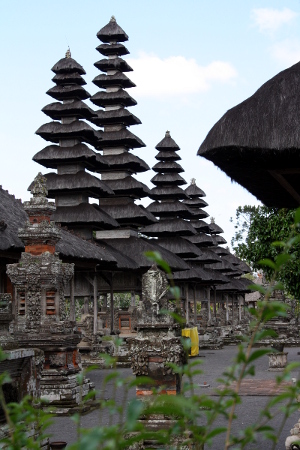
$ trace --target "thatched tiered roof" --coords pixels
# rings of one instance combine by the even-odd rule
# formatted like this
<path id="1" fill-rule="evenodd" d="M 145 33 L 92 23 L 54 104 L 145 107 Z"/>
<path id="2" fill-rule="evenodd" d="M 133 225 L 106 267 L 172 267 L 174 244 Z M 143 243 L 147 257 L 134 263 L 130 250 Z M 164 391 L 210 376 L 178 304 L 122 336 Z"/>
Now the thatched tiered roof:
<path id="1" fill-rule="evenodd" d="M 84 69 L 73 58 L 68 50 L 66 57 L 57 62 L 52 69 L 55 74 L 53 81 L 57 84 L 46 93 L 59 101 L 46 106 L 43 110 L 54 121 L 41 126 L 36 133 L 45 139 L 58 144 L 48 146 L 36 154 L 33 159 L 46 167 L 57 169 L 57 173 L 46 173 L 48 195 L 56 200 L 57 209 L 53 216 L 53 220 L 62 224 L 78 230 L 85 236 L 92 237 L 92 231 L 98 229 L 117 228 L 119 223 L 98 208 L 94 207 L 89 201 L 89 197 L 98 198 L 104 195 L 114 195 L 113 190 L 97 177 L 88 173 L 86 169 L 93 172 L 106 168 L 108 164 L 101 155 L 97 154 L 85 144 L 86 142 L 97 147 L 102 133 L 96 130 L 83 119 L 89 120 L 96 115 L 82 100 L 89 98 L 90 94 L 82 86 L 86 83 L 82 77 L 85 73 Z"/>
<path id="2" fill-rule="evenodd" d="M 101 170 L 102 178 L 115 193 L 116 197 L 127 199 L 121 206 L 119 201 L 108 201 L 104 195 L 99 204 L 123 226 L 129 226 L 135 228 L 155 222 L 155 217 L 142 208 L 134 204 L 134 200 L 148 196 L 149 192 L 147 186 L 135 179 L 132 175 L 138 172 L 143 172 L 149 169 L 146 163 L 139 158 L 129 153 L 131 149 L 145 147 L 143 141 L 127 129 L 128 126 L 142 123 L 139 119 L 129 112 L 126 108 L 137 104 L 125 89 L 135 86 L 124 73 L 132 71 L 131 67 L 121 57 L 129 53 L 127 49 L 121 42 L 128 40 L 128 36 L 117 23 L 113 16 L 109 23 L 98 32 L 97 36 L 103 43 L 96 48 L 105 58 L 95 63 L 96 68 L 105 73 L 96 77 L 92 82 L 101 90 L 91 97 L 91 101 L 96 105 L 101 108 L 91 120 L 98 126 L 104 128 L 99 145 L 103 151 L 103 157 L 110 166 Z"/>
<path id="3" fill-rule="evenodd" d="M 281 72 L 261 86 L 254 95 L 228 111 L 214 126 L 210 131 L 199 149 L 198 154 L 210 160 L 225 172 L 231 178 L 243 186 L 267 206 L 292 208 L 300 206 L 300 187 L 299 180 L 300 166 L 299 162 L 300 144 L 300 129 L 299 125 L 300 109 L 300 93 L 299 89 L 300 75 L 300 62 L 291 67 Z"/>

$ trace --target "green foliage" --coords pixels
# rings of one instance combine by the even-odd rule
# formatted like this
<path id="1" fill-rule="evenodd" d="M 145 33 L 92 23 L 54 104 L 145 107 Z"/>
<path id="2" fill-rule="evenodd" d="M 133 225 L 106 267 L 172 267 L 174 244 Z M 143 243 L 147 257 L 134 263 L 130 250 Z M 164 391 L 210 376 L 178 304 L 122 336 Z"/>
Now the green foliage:
<path id="1" fill-rule="evenodd" d="M 263 269 L 265 276 L 269 281 L 272 277 L 274 271 L 280 267 L 280 271 L 278 271 L 278 281 L 281 281 L 285 290 L 294 297 L 300 298 L 300 280 L 298 275 L 300 271 L 300 248 L 298 231 L 300 214 L 299 211 L 283 209 L 269 208 L 262 206 L 255 207 L 247 206 L 237 208 L 235 226 L 237 230 L 231 242 L 236 255 L 247 262 L 255 270 Z M 285 245 L 285 250 L 282 254 L 282 250 Z"/>

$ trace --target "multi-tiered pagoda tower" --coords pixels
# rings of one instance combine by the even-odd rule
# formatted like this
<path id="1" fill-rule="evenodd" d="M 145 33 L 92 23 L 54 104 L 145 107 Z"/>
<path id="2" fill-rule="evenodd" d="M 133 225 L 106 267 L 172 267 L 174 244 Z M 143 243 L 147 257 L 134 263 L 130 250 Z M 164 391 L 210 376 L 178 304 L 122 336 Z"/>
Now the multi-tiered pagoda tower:
<path id="1" fill-rule="evenodd" d="M 89 203 L 89 198 L 114 195 L 113 191 L 98 178 L 88 173 L 86 169 L 93 172 L 100 171 L 109 164 L 88 145 L 97 146 L 101 138 L 101 132 L 95 130 L 85 121 L 90 119 L 96 114 L 82 101 L 87 99 L 91 96 L 82 86 L 86 84 L 82 76 L 85 72 L 82 66 L 71 57 L 70 51 L 67 51 L 66 56 L 57 62 L 52 69 L 55 74 L 53 80 L 56 85 L 46 92 L 57 101 L 44 107 L 42 111 L 54 121 L 39 127 L 36 133 L 44 139 L 53 143 L 36 154 L 32 159 L 48 168 L 56 169 L 57 173 L 53 172 L 45 175 L 47 180 L 48 197 L 55 198 L 56 210 L 52 217 L 55 222 L 60 223 L 78 231 L 83 237 L 91 239 L 93 231 L 99 229 L 110 229 L 118 227 L 118 223 L 103 211 L 97 205 Z"/>
<path id="2" fill-rule="evenodd" d="M 149 187 L 133 178 L 133 174 L 143 172 L 149 169 L 148 165 L 138 157 L 129 152 L 133 149 L 137 149 L 145 146 L 142 140 L 129 131 L 128 127 L 142 123 L 139 119 L 126 109 L 137 104 L 135 100 L 127 93 L 126 89 L 136 86 L 125 74 L 133 69 L 120 57 L 129 53 L 123 42 L 128 41 L 128 36 L 117 23 L 113 16 L 109 23 L 96 34 L 101 43 L 96 49 L 105 57 L 94 64 L 103 73 L 94 78 L 93 83 L 102 90 L 91 97 L 91 101 L 101 109 L 97 111 L 97 115 L 92 118 L 93 122 L 104 130 L 99 141 L 98 145 L 103 151 L 103 158 L 109 165 L 108 169 L 103 166 L 101 179 L 116 193 L 114 199 L 110 195 L 102 196 L 99 201 L 100 207 L 117 220 L 122 227 L 138 228 L 156 221 L 153 215 L 142 207 L 135 204 L 135 200 L 149 196 Z"/>

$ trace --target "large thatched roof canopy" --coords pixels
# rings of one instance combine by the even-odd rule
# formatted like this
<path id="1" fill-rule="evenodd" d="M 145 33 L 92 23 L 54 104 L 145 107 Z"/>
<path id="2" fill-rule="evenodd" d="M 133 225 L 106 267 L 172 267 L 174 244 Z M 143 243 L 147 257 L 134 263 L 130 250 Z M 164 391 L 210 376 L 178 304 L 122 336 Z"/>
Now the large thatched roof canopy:
<path id="1" fill-rule="evenodd" d="M 297 207 L 300 203 L 300 72 L 300 62 L 281 72 L 267 82 L 252 96 L 240 104 L 229 110 L 214 126 L 210 131 L 199 149 L 198 154 L 210 160 L 220 168 L 235 181 L 243 186 L 267 206 L 282 207 Z"/>

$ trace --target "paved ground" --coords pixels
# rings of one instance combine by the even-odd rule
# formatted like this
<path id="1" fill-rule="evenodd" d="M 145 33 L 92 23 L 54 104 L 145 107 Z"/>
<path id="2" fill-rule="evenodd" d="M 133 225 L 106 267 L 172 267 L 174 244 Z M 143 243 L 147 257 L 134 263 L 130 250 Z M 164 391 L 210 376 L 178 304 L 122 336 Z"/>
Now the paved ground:
<path id="1" fill-rule="evenodd" d="M 238 435 L 240 429 L 250 425 L 257 421 L 259 412 L 274 393 L 275 379 L 279 372 L 268 372 L 268 357 L 264 356 L 260 361 L 256 368 L 256 375 L 244 381 L 241 388 L 242 402 L 237 408 L 237 419 L 234 421 L 233 432 Z M 236 347 L 228 346 L 221 350 L 201 350 L 199 358 L 203 361 L 202 366 L 203 374 L 197 376 L 195 380 L 196 390 L 199 394 L 206 393 L 215 396 L 214 389 L 221 386 L 218 380 L 221 376 L 225 368 L 229 366 L 236 352 Z M 56 418 L 50 430 L 53 435 L 52 440 L 64 440 L 70 443 L 76 441 L 76 431 L 74 423 L 67 417 Z M 111 397 L 113 392 L 111 383 L 102 389 L 103 378 L 107 375 L 108 370 L 96 370 L 89 375 L 94 382 L 98 391 L 102 393 L 105 398 Z M 290 430 L 300 417 L 300 411 L 296 411 L 287 421 L 282 430 L 279 443 L 276 447 L 276 450 L 285 450 L 284 444 L 286 437 L 290 434 Z M 108 416 L 100 417 L 98 411 L 94 411 L 82 417 L 82 427 L 91 427 L 101 423 L 108 423 Z M 271 450 L 272 446 L 269 442 L 260 440 L 255 444 L 251 444 L 246 447 L 247 450 Z M 299 361 L 300 357 L 298 354 L 299 348 L 288 348 L 288 362 Z M 224 448 L 224 437 L 219 436 L 213 442 L 212 447 L 205 447 L 208 449 L 220 450 Z M 281 422 L 282 414 L 276 416 L 272 423 L 275 428 L 279 429 Z M 124 388 L 117 391 L 116 397 L 119 402 L 124 401 Z M 122 377 L 129 377 L 131 374 L 131 369 L 121 369 Z M 128 393 L 128 398 L 134 398 L 136 390 L 132 389 Z M 291 376 L 297 378 L 299 377 L 298 371 L 294 371 Z M 224 421 L 220 418 L 217 422 L 218 425 L 224 425 Z M 292 380 L 287 380 L 286 383 L 290 384 Z"/>

